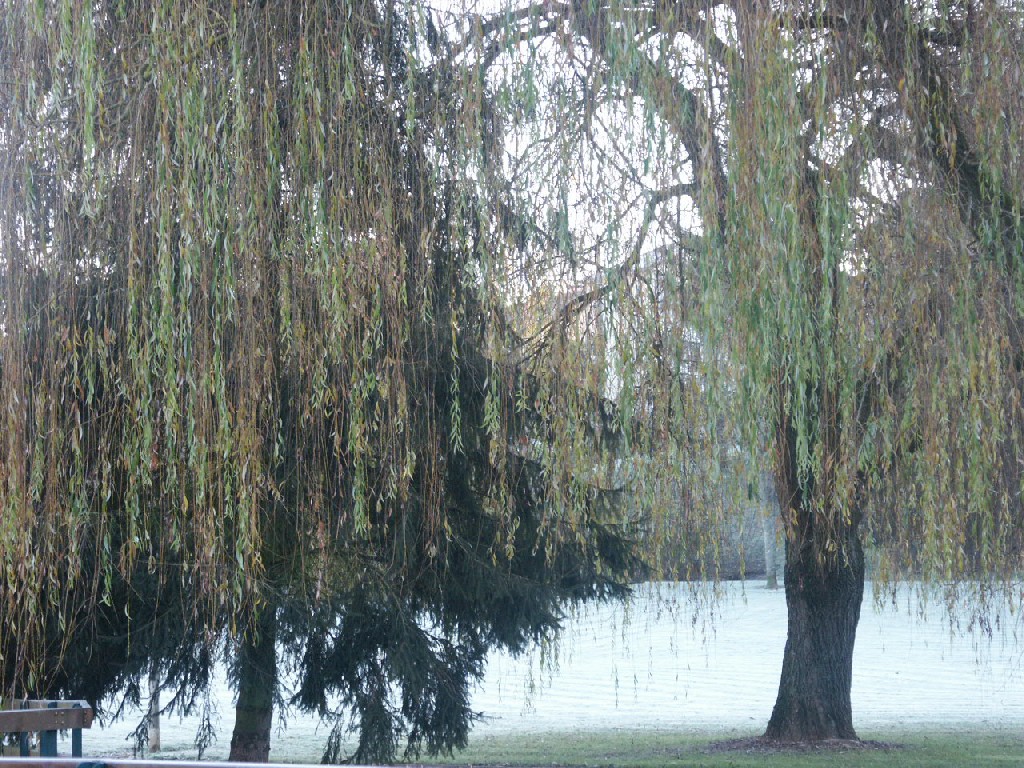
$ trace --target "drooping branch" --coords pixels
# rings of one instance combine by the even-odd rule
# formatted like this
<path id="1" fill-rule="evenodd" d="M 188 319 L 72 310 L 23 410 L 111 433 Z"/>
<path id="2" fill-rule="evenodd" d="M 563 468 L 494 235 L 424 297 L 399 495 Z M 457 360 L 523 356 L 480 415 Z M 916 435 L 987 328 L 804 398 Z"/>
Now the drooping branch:
<path id="1" fill-rule="evenodd" d="M 634 70 L 627 74 L 636 82 L 638 91 L 644 95 L 652 109 L 679 140 L 685 149 L 692 169 L 693 182 L 705 197 L 717 201 L 713 224 L 718 232 L 723 231 L 725 219 L 726 178 L 723 158 L 711 123 L 710 108 L 695 90 L 685 86 L 676 75 L 665 68 L 664 62 L 655 63 L 648 53 L 633 43 L 625 26 L 617 23 L 608 11 L 602 9 L 589 16 L 581 15 L 573 19 L 577 33 L 589 42 L 596 54 L 612 69 L 620 65 L 614 52 L 618 50 L 631 50 Z M 703 189 L 710 183 L 711 189 Z"/>
<path id="2" fill-rule="evenodd" d="M 592 306 L 614 295 L 624 282 L 628 282 L 629 276 L 639 265 L 651 226 L 658 206 L 670 199 L 697 194 L 697 184 L 679 183 L 668 187 L 648 193 L 643 217 L 629 256 L 604 276 L 603 282 L 584 292 L 573 296 L 561 306 L 552 318 L 527 340 L 524 346 L 524 358 L 534 357 L 550 346 L 555 336 L 563 334 L 574 322 Z M 691 239 L 687 243 L 692 247 L 696 245 Z"/>
<path id="3" fill-rule="evenodd" d="M 979 241 L 986 241 L 987 213 L 990 202 L 996 206 L 998 227 L 995 238 L 1010 255 L 1021 239 L 1018 221 L 1022 205 L 1005 181 L 986 167 L 973 143 L 952 84 L 937 62 L 930 48 L 934 43 L 930 30 L 911 28 L 903 0 L 878 0 L 873 7 L 873 23 L 879 38 L 882 62 L 910 120 L 917 138 L 914 146 L 924 164 L 935 169 L 957 201 L 962 219 Z M 1008 258 L 1006 267 L 1011 273 L 1020 269 L 1014 258 Z"/>

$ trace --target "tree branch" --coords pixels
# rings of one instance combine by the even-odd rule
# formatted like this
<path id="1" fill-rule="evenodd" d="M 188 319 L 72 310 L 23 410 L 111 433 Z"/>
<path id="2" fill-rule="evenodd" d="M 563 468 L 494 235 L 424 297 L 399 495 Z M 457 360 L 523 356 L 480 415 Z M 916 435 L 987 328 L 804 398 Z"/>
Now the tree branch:
<path id="1" fill-rule="evenodd" d="M 552 335 L 555 331 L 562 332 L 589 307 L 608 295 L 621 284 L 631 270 L 638 264 L 658 205 L 668 200 L 681 196 L 694 196 L 698 189 L 695 184 L 679 183 L 666 188 L 650 192 L 645 206 L 644 215 L 636 241 L 628 258 L 608 273 L 608 279 L 603 283 L 568 300 L 543 327 L 526 341 L 524 357 L 529 358 L 539 354 L 550 345 Z"/>

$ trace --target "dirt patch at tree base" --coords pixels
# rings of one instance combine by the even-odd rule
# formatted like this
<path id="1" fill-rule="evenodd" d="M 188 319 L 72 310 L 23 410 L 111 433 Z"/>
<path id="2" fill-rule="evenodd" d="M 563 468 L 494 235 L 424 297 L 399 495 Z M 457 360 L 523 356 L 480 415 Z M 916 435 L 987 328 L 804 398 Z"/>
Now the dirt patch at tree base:
<path id="1" fill-rule="evenodd" d="M 834 739 L 806 742 L 781 741 L 756 737 L 713 742 L 700 751 L 706 754 L 734 753 L 761 754 L 798 753 L 820 753 L 862 751 L 891 751 L 901 749 L 901 745 L 892 743 L 870 740 L 842 739 Z"/>

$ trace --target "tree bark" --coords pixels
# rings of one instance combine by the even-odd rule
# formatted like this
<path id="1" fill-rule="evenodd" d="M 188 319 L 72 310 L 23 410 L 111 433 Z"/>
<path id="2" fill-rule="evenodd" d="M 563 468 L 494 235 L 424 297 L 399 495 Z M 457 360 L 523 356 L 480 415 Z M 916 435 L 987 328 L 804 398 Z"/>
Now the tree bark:
<path id="1" fill-rule="evenodd" d="M 786 541 L 785 589 L 788 612 L 788 633 L 777 700 L 764 738 L 783 741 L 805 741 L 858 738 L 853 727 L 851 699 L 853 649 L 863 596 L 865 570 L 863 549 L 855 527 L 848 526 L 844 552 L 822 560 L 810 543 Z"/>
<path id="2" fill-rule="evenodd" d="M 779 588 L 778 534 L 776 523 L 779 516 L 778 499 L 771 473 L 766 472 L 761 475 L 759 486 L 759 494 L 761 501 L 761 516 L 765 563 L 766 587 L 773 590 Z"/>
<path id="3" fill-rule="evenodd" d="M 764 552 L 766 588 L 774 590 L 778 588 L 776 553 L 776 532 L 774 523 L 775 517 L 764 513 L 762 509 L 761 514 L 762 531 Z"/>
<path id="4" fill-rule="evenodd" d="M 234 728 L 230 747 L 229 762 L 269 762 L 269 757 L 274 695 L 276 690 L 276 635 L 277 623 L 275 610 L 269 607 L 261 612 L 254 627 L 249 629 L 243 637 L 238 660 L 238 690 Z"/>
<path id="5" fill-rule="evenodd" d="M 160 720 L 160 682 L 156 664 L 151 667 L 148 678 L 149 698 L 147 727 L 148 731 L 148 748 L 151 753 L 161 751 Z"/>

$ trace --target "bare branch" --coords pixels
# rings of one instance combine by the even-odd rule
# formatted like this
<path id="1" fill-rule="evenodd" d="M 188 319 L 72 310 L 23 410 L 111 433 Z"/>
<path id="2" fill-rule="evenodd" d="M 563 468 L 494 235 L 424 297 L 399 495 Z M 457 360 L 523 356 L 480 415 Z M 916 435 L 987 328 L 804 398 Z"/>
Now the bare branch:
<path id="1" fill-rule="evenodd" d="M 545 325 L 525 342 L 524 358 L 535 357 L 550 345 L 553 333 L 557 332 L 561 333 L 584 312 L 590 307 L 616 290 L 638 264 L 657 208 L 662 203 L 681 196 L 694 196 L 699 189 L 695 184 L 681 183 L 648 193 L 643 219 L 636 240 L 629 256 L 623 263 L 609 272 L 606 281 L 569 299 Z"/>

